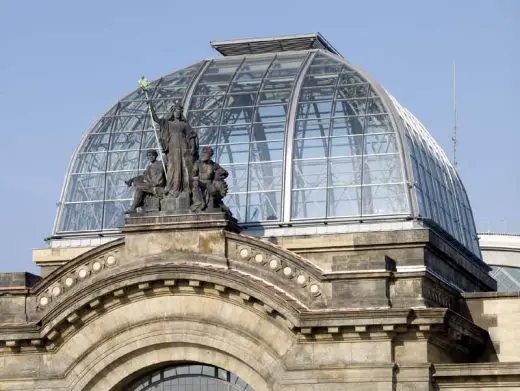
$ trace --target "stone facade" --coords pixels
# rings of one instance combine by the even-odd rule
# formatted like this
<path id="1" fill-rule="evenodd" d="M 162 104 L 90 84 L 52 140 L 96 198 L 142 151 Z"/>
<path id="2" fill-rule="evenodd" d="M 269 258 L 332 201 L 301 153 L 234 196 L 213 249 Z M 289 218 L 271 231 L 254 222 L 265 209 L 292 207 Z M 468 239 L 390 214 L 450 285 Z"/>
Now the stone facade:
<path id="1" fill-rule="evenodd" d="M 235 221 L 222 214 L 171 216 L 160 214 L 128 218 L 121 238 L 95 247 L 62 263 L 54 258 L 41 278 L 24 273 L 0 274 L 0 390 L 124 390 L 127 384 L 145 371 L 172 362 L 191 361 L 215 365 L 237 374 L 257 391 L 416 390 L 520 390 L 520 339 L 515 336 L 515 326 L 520 319 L 520 299 L 492 294 L 460 294 L 451 281 L 474 290 L 493 290 L 493 281 L 487 278 L 485 265 L 473 262 L 470 255 L 426 228 L 421 230 L 278 238 L 276 243 L 241 234 Z"/>

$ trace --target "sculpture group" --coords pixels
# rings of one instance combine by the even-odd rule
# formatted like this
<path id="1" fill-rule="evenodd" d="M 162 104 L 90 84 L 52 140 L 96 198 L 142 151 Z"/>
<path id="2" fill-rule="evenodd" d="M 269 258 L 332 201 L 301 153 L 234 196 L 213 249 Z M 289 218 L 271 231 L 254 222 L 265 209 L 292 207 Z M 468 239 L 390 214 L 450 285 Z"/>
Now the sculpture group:
<path id="1" fill-rule="evenodd" d="M 224 205 L 222 200 L 227 193 L 228 188 L 225 179 L 229 173 L 212 160 L 213 152 L 212 147 L 203 147 L 202 155 L 199 159 L 199 142 L 197 134 L 193 131 L 184 117 L 182 106 L 178 103 L 174 104 L 165 118 L 158 117 L 151 101 L 147 101 L 152 118 L 159 126 L 157 137 L 163 152 L 162 162 L 157 160 L 159 153 L 155 150 L 148 150 L 147 155 L 149 163 L 143 174 L 125 181 L 128 186 L 133 186 L 135 190 L 132 206 L 126 213 L 136 213 L 140 207 L 142 211 L 165 211 L 181 213 L 196 212 L 213 212 L 222 211 L 230 213 L 228 208 Z"/>

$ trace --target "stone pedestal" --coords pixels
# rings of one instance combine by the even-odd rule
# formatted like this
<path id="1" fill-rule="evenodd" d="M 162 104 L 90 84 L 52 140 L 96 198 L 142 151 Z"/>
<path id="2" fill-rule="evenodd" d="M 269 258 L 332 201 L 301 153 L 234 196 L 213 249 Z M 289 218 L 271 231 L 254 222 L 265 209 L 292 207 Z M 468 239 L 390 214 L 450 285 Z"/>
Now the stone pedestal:
<path id="1" fill-rule="evenodd" d="M 159 211 L 161 208 L 161 200 L 159 197 L 147 194 L 144 198 L 143 203 L 143 209 L 146 211 Z"/>
<path id="2" fill-rule="evenodd" d="M 125 233 L 144 231 L 171 230 L 179 231 L 180 230 L 189 230 L 193 231 L 204 230 L 226 230 L 232 232 L 240 232 L 240 228 L 237 220 L 228 214 L 222 211 L 195 213 L 188 212 L 184 213 L 177 213 L 165 210 L 160 211 L 128 214 L 125 220 L 125 224 L 122 230 Z"/>
<path id="3" fill-rule="evenodd" d="M 188 192 L 182 192 L 175 198 L 171 193 L 161 199 L 161 211 L 167 211 L 171 213 L 188 213 L 190 209 L 190 196 Z"/>

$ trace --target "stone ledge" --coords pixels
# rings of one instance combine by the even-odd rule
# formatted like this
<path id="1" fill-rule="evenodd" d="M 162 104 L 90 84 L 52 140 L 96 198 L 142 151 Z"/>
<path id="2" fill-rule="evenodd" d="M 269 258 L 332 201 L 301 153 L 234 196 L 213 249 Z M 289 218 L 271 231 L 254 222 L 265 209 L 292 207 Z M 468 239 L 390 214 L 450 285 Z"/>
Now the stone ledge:
<path id="1" fill-rule="evenodd" d="M 0 292 L 25 292 L 38 283 L 41 279 L 41 277 L 27 272 L 2 272 L 0 275 Z"/>
<path id="2" fill-rule="evenodd" d="M 463 292 L 462 295 L 465 299 L 493 299 L 512 298 L 516 298 L 520 297 L 520 291 L 516 291 L 518 292 Z"/>
<path id="3" fill-rule="evenodd" d="M 520 381 L 520 362 L 496 362 L 494 363 L 475 363 L 453 364 L 435 364 L 434 367 L 435 371 L 433 376 L 436 378 L 440 378 L 476 376 L 495 376 L 514 375 L 518 376 Z"/>
<path id="4" fill-rule="evenodd" d="M 130 233 L 147 231 L 168 230 L 209 230 L 222 229 L 234 232 L 240 232 L 240 228 L 236 219 L 222 212 L 216 213 L 201 213 L 179 214 L 171 214 L 171 212 L 157 211 L 159 212 L 132 213 L 125 218 L 125 224 L 122 230 L 123 233 Z"/>

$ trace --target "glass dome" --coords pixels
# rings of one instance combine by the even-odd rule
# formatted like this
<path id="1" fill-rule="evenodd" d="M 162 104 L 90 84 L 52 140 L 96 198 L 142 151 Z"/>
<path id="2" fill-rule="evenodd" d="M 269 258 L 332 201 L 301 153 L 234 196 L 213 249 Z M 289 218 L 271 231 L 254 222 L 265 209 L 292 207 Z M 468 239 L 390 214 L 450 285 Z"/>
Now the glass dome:
<path id="1" fill-rule="evenodd" d="M 210 144 L 215 150 L 215 160 L 229 171 L 229 195 L 224 200 L 242 225 L 305 224 L 329 222 L 346 223 L 374 220 L 419 219 L 439 228 L 480 258 L 480 251 L 470 205 L 461 180 L 445 154 L 421 123 L 370 77 L 326 46 L 315 50 L 315 45 L 305 50 L 274 50 L 254 51 L 249 47 L 234 55 L 209 59 L 172 73 L 151 83 L 152 98 L 159 114 L 164 114 L 173 101 L 182 99 L 189 124 L 198 132 L 201 147 Z M 114 105 L 84 137 L 73 157 L 63 189 L 55 226 L 55 234 L 98 233 L 116 231 L 123 225 L 123 211 L 129 207 L 133 191 L 122 181 L 138 174 L 146 165 L 146 150 L 156 146 L 144 95 L 137 89 Z"/>

